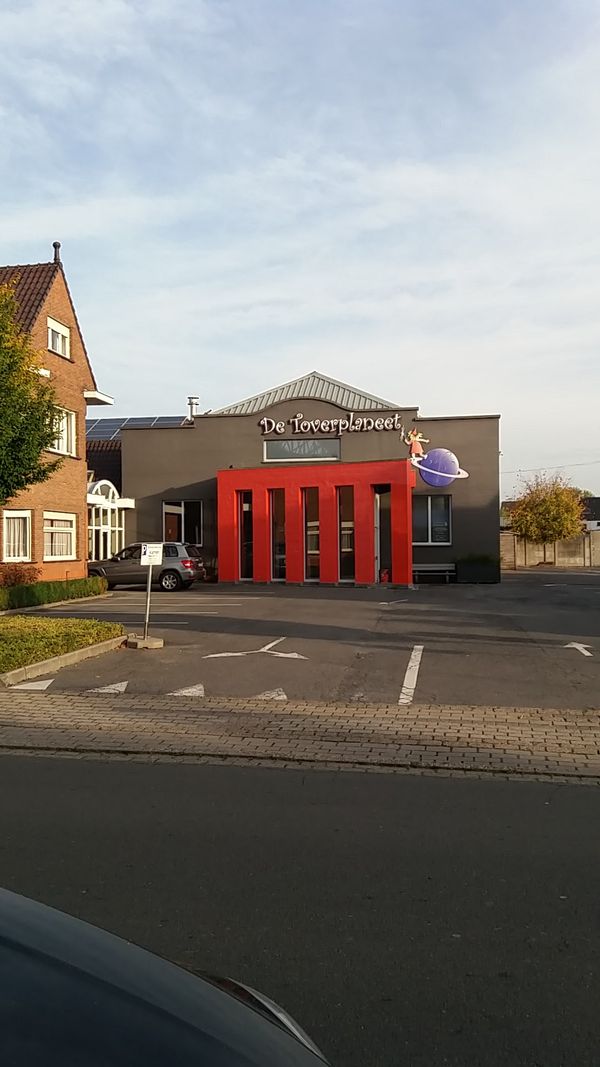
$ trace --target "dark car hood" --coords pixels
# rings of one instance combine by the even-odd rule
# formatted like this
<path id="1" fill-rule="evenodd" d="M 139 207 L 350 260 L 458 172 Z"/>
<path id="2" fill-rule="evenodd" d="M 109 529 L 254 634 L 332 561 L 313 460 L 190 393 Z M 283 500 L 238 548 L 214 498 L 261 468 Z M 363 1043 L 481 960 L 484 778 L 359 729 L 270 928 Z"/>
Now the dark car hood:
<path id="1" fill-rule="evenodd" d="M 0 889 L 0 1061 L 4 1067 L 72 1067 L 174 1067 L 272 1067 L 313 1067 L 324 1062 L 303 1046 L 292 1035 L 220 988 L 112 935 L 52 909 Z"/>

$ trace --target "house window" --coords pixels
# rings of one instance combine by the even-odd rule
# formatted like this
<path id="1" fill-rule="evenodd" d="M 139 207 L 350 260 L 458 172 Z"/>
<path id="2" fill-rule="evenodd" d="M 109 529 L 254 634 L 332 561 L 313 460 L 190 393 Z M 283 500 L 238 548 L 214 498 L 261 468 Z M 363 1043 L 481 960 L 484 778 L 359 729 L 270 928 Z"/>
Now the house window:
<path id="1" fill-rule="evenodd" d="M 328 460 L 340 460 L 341 446 L 339 438 L 325 439 L 279 439 L 267 440 L 263 442 L 263 462 L 308 462 Z"/>
<path id="2" fill-rule="evenodd" d="M 447 495 L 429 495 L 413 495 L 413 545 L 448 545 L 452 544 L 451 529 L 451 497 Z"/>
<path id="3" fill-rule="evenodd" d="M 58 409 L 57 421 L 56 423 L 57 435 L 51 450 L 63 454 L 72 456 L 76 456 L 76 413 L 62 409 Z"/>
<path id="4" fill-rule="evenodd" d="M 58 355 L 64 358 L 70 359 L 70 329 L 52 318 L 48 317 L 47 321 L 48 337 L 48 349 Z"/>
<path id="5" fill-rule="evenodd" d="M 67 514 L 51 512 L 44 512 L 43 519 L 44 547 L 44 561 L 63 560 L 72 560 L 76 558 L 76 516 L 72 514 Z"/>
<path id="6" fill-rule="evenodd" d="M 31 562 L 31 511 L 4 510 L 3 515 L 3 562 Z"/>
<path id="7" fill-rule="evenodd" d="M 203 502 L 198 500 L 193 501 L 163 501 L 163 541 L 186 542 L 199 546 L 203 546 Z"/>

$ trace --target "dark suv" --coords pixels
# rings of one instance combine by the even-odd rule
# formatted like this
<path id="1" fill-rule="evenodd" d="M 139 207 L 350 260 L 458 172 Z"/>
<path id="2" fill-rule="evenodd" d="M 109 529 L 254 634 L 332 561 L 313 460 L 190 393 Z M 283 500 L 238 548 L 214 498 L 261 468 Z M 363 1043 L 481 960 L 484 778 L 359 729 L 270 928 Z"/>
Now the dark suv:
<path id="1" fill-rule="evenodd" d="M 197 545 L 170 542 L 163 544 L 162 566 L 153 568 L 153 579 L 163 591 L 174 591 L 191 586 L 194 581 L 203 581 L 207 575 Z M 88 563 L 88 575 L 106 577 L 109 590 L 118 585 L 145 585 L 147 581 L 147 567 L 141 565 L 141 543 L 136 543 L 126 547 L 110 559 L 101 561 L 92 561 Z"/>

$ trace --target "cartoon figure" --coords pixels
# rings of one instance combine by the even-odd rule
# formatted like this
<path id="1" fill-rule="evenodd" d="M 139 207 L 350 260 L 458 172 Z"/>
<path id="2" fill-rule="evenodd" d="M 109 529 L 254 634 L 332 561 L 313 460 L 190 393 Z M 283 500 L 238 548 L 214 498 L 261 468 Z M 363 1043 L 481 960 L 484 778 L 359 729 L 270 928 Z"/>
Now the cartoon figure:
<path id="1" fill-rule="evenodd" d="M 420 459 L 425 455 L 422 445 L 424 443 L 429 443 L 429 439 L 426 439 L 418 429 L 411 429 L 406 436 L 405 440 L 409 447 L 409 455 L 411 459 Z"/>

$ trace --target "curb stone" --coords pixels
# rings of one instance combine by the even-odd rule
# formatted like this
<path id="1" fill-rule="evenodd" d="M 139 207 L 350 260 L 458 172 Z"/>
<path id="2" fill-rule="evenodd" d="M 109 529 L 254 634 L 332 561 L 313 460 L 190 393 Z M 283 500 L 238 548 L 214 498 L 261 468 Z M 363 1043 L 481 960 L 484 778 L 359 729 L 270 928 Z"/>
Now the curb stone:
<path id="1" fill-rule="evenodd" d="M 91 658 L 116 649 L 125 644 L 131 635 L 123 634 L 116 637 L 41 661 L 31 664 L 0 674 L 0 686 L 9 687 L 45 674 L 53 673 L 63 667 L 76 664 L 86 659 Z"/>

